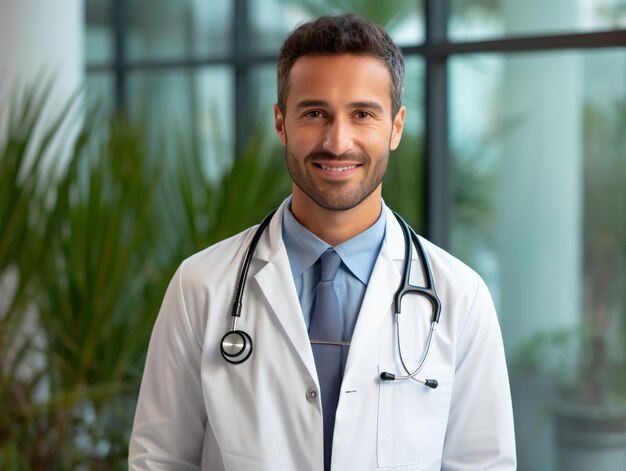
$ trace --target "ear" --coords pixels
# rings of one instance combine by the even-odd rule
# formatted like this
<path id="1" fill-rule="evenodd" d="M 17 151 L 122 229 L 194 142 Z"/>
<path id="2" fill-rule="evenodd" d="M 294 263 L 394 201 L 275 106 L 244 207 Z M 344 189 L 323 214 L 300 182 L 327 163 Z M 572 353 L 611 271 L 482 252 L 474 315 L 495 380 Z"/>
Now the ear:
<path id="1" fill-rule="evenodd" d="M 390 141 L 390 150 L 396 150 L 400 143 L 401 138 L 402 134 L 404 121 L 406 113 L 406 107 L 402 106 L 399 110 L 394 119 L 392 133 Z"/>
<path id="2" fill-rule="evenodd" d="M 284 120 L 283 115 L 279 108 L 277 104 L 275 104 L 274 107 L 275 129 L 280 141 L 284 147 L 286 144 L 286 134 L 284 126 Z"/>

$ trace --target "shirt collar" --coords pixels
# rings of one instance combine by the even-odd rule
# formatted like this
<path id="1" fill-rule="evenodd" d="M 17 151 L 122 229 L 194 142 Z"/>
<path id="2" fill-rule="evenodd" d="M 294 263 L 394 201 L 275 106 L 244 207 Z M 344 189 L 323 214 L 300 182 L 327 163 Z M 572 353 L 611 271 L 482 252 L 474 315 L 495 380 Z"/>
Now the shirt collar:
<path id="1" fill-rule="evenodd" d="M 368 283 L 385 236 L 386 220 L 384 201 L 381 206 L 381 214 L 375 223 L 366 230 L 352 238 L 336 246 L 335 249 L 345 265 L 350 271 L 356 277 L 364 284 Z M 319 258 L 323 252 L 331 246 L 316 236 L 297 221 L 291 211 L 291 198 L 286 205 L 282 222 L 283 228 L 283 237 L 288 253 L 292 274 L 294 278 L 298 277 L 312 266 Z"/>

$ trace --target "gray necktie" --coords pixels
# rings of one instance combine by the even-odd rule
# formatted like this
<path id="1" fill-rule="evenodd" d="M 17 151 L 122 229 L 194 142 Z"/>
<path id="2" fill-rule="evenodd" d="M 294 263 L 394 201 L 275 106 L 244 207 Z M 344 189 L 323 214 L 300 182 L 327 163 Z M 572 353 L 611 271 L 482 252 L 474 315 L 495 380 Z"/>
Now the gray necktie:
<path id="1" fill-rule="evenodd" d="M 316 299 L 309 329 L 309 333 L 321 390 L 321 398 L 323 414 L 324 442 L 324 471 L 329 471 L 330 467 L 335 416 L 342 379 L 342 348 L 340 344 L 317 343 L 316 341 L 331 342 L 341 342 L 342 338 L 343 326 L 338 298 L 333 286 L 333 280 L 341 263 L 341 259 L 334 249 L 330 248 L 321 255 L 321 277 L 317 287 Z"/>

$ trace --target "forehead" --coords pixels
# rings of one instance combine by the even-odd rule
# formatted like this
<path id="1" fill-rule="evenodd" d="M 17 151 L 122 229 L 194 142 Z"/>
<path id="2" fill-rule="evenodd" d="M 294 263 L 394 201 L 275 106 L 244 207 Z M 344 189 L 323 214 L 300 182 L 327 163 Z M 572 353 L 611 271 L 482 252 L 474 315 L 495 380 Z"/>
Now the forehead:
<path id="1" fill-rule="evenodd" d="M 358 102 L 377 102 L 386 110 L 391 108 L 391 95 L 392 81 L 390 72 L 386 64 L 382 59 L 367 55 L 359 55 L 345 54 L 343 55 L 316 55 L 304 56 L 296 60 L 289 74 L 289 85 L 287 97 L 287 108 L 293 107 L 298 102 L 302 100 L 315 100 L 326 101 L 332 106 L 339 107 L 343 104 Z"/>

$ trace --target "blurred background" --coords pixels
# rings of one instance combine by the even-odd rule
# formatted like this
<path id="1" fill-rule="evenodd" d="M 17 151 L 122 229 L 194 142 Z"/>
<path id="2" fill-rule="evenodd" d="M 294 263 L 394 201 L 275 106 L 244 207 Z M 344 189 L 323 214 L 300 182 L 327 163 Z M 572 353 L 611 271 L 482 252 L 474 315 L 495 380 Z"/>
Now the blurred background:
<path id="1" fill-rule="evenodd" d="M 494 297 L 504 337 L 511 379 L 520 470 L 626 470 L 626 1 L 620 0 L 245 0 L 0 0 L 0 470 L 125 470 L 127 446 L 150 331 L 169 280 L 181 259 L 256 222 L 289 193 L 290 184 L 272 125 L 275 96 L 275 64 L 281 42 L 298 23 L 322 14 L 352 11 L 385 26 L 405 54 L 407 123 L 401 146 L 393 155 L 383 191 L 387 203 L 405 216 L 417 230 L 475 268 L 484 277 Z"/>

